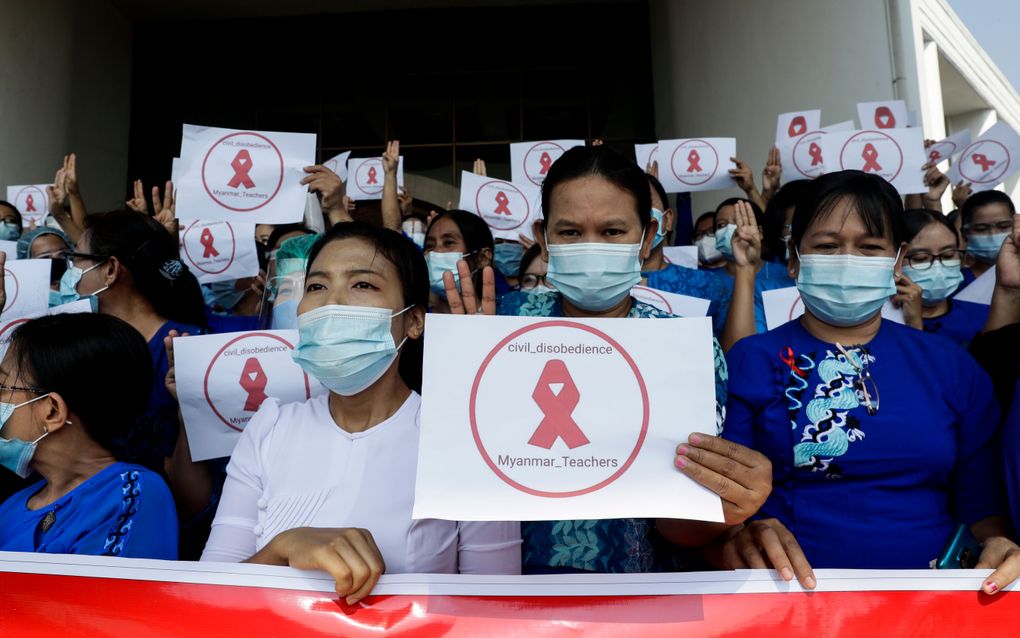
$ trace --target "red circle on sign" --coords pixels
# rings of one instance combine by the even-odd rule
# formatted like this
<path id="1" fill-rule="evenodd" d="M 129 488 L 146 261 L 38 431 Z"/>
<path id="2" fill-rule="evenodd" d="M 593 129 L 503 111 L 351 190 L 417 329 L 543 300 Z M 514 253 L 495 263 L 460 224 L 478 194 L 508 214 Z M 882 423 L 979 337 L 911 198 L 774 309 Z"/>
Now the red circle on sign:
<path id="1" fill-rule="evenodd" d="M 31 319 L 27 318 L 20 318 L 12 321 L 6 324 L 0 331 L 0 340 L 5 338 L 9 339 L 10 338 L 7 334 L 12 328 L 21 324 L 28 322 Z"/>
<path id="2" fill-rule="evenodd" d="M 665 306 L 667 312 L 673 314 L 673 310 L 668 300 L 652 288 L 641 287 L 638 291 L 640 293 L 647 293 L 651 296 L 658 298 Z M 642 300 L 638 298 L 638 301 L 642 301 Z"/>
<path id="3" fill-rule="evenodd" d="M 48 214 L 48 196 L 39 188 L 33 185 L 22 188 L 15 196 L 14 205 L 22 215 L 23 221 L 23 227 L 29 226 L 30 220 L 35 220 L 39 224 Z M 27 191 L 28 194 L 37 193 L 40 199 L 40 203 L 36 205 L 37 210 L 34 212 L 25 212 L 20 203 L 22 197 Z"/>
<path id="4" fill-rule="evenodd" d="M 958 145 L 954 142 L 946 140 L 935 144 L 926 149 L 928 158 L 931 162 L 931 154 L 933 151 L 937 153 L 939 157 L 935 160 L 938 164 L 949 158 L 957 149 Z M 944 153 L 939 150 L 941 146 L 947 146 L 951 147 L 948 152 Z"/>
<path id="5" fill-rule="evenodd" d="M 799 305 L 803 306 L 802 297 L 798 295 L 791 307 L 788 319 L 790 321 L 804 313 L 803 309 L 800 314 L 796 314 L 796 310 Z"/>
<path id="6" fill-rule="evenodd" d="M 268 138 L 258 133 L 252 132 L 235 132 L 227 135 L 221 138 L 214 143 L 207 152 L 203 160 L 201 174 L 203 186 L 209 197 L 222 207 L 237 212 L 249 212 L 261 208 L 273 200 L 282 187 L 284 175 L 284 161 L 281 153 L 274 143 Z M 219 145 L 228 139 L 242 135 L 248 135 L 260 138 L 269 144 L 276 153 L 279 160 L 280 170 L 277 184 L 272 194 L 265 200 L 255 206 L 248 208 L 243 208 L 231 206 L 217 198 L 209 187 L 206 180 L 206 165 L 210 155 Z"/>
<path id="7" fill-rule="evenodd" d="M 996 140 L 980 140 L 969 145 L 963 152 L 959 160 L 961 176 L 967 179 L 969 182 L 983 184 L 998 182 L 1008 169 L 1011 162 L 1011 155 L 1007 147 Z M 994 177 L 991 173 L 983 179 L 973 178 L 969 176 L 964 172 L 964 168 L 970 164 L 977 164 L 970 159 L 972 152 L 977 150 L 981 144 L 995 144 L 1000 147 L 1005 155 L 1005 161 L 1000 159 L 997 166 L 1002 169 L 994 172 Z"/>
<path id="8" fill-rule="evenodd" d="M 894 174 L 890 177 L 885 179 L 890 183 L 896 179 L 902 169 L 903 163 L 903 153 L 898 143 L 891 136 L 881 131 L 870 130 L 866 131 L 860 131 L 849 138 L 840 150 L 840 165 L 841 169 L 846 170 L 846 166 L 844 162 L 844 155 L 847 148 L 852 141 L 862 135 L 871 135 L 876 134 L 884 137 L 896 147 L 898 154 L 898 165 Z M 882 177 L 878 171 L 873 171 L 873 173 Z"/>
<path id="9" fill-rule="evenodd" d="M 490 227 L 496 230 L 505 231 L 514 230 L 524 225 L 530 217 L 530 203 L 522 191 L 515 185 L 511 183 L 498 180 L 491 180 L 480 186 L 476 192 L 476 208 L 479 216 L 483 218 Z M 522 221 L 513 226 L 505 227 L 500 227 L 491 223 L 482 214 L 482 208 L 480 202 L 480 198 L 483 190 L 491 184 L 495 184 L 500 192 L 505 192 L 509 189 L 511 189 L 522 197 L 527 208 L 526 213 Z"/>
<path id="10" fill-rule="evenodd" d="M 719 160 L 718 153 L 714 147 L 705 140 L 697 139 L 690 139 L 677 146 L 670 159 L 671 169 L 677 180 L 686 185 L 695 186 L 703 184 L 712 179 L 716 174 L 719 168 Z M 715 159 L 715 165 L 710 174 L 701 181 L 697 181 L 686 179 L 678 174 L 675 161 L 677 153 L 690 147 L 686 145 L 698 142 L 705 144 L 711 151 Z"/>
<path id="11" fill-rule="evenodd" d="M 824 136 L 829 132 L 820 130 L 818 131 L 814 131 L 804 134 L 795 143 L 791 152 L 794 167 L 797 172 L 807 178 L 812 178 L 818 176 L 807 172 L 802 168 L 799 165 L 797 161 L 797 152 L 801 145 L 809 135 L 814 136 L 815 134 Z M 818 142 L 822 139 L 820 138 L 813 138 L 811 142 Z"/>
<path id="12" fill-rule="evenodd" d="M 559 145 L 553 142 L 541 142 L 532 146 L 526 153 L 523 161 L 523 165 L 526 177 L 533 183 L 538 186 L 541 186 L 544 180 L 544 176 L 541 180 L 536 181 L 536 179 L 532 177 L 528 169 L 528 162 L 531 155 L 539 146 L 545 147 L 541 150 L 549 150 L 553 148 L 558 149 L 562 153 L 566 151 Z"/>
<path id="13" fill-rule="evenodd" d="M 370 158 L 359 165 L 355 173 L 355 182 L 360 190 L 369 195 L 374 195 L 382 192 L 384 185 L 384 167 L 381 159 L 377 158 Z M 362 181 L 363 172 L 371 165 L 378 164 L 378 189 L 367 188 Z"/>
<path id="14" fill-rule="evenodd" d="M 590 326 L 563 320 L 551 320 L 530 325 L 515 331 L 499 342 L 485 357 L 472 384 L 469 403 L 469 415 L 473 438 L 484 461 L 497 476 L 511 487 L 534 496 L 553 498 L 564 498 L 578 496 L 598 491 L 612 483 L 625 473 L 637 458 L 647 434 L 650 414 L 648 393 L 642 376 L 631 356 L 614 340 L 604 333 Z M 547 327 L 561 327 L 579 329 L 592 334 L 614 347 L 625 360 L 635 376 L 641 393 L 643 412 L 641 429 L 636 443 L 628 458 L 616 472 L 606 479 L 587 488 L 565 492 L 551 492 L 530 488 L 515 481 L 501 471 L 491 458 L 485 448 L 479 433 L 476 415 L 476 401 L 480 382 L 489 364 L 498 352 L 511 341 L 525 333 Z"/>
<path id="15" fill-rule="evenodd" d="M 188 249 L 187 240 L 188 235 L 195 226 L 200 223 L 196 221 L 189 225 L 182 237 L 182 244 L 186 255 L 192 266 L 201 271 L 208 274 L 218 274 L 227 270 L 232 264 L 236 255 L 236 237 L 232 227 L 229 222 L 220 222 L 225 224 L 230 233 L 230 238 L 231 252 L 229 260 L 223 268 L 219 270 L 208 270 L 199 265 Z"/>
<path id="16" fill-rule="evenodd" d="M 5 280 L 6 282 L 8 274 L 14 285 L 14 291 L 13 295 L 8 294 L 6 302 L 1 312 L 5 312 L 9 309 L 14 306 L 20 290 L 20 285 L 16 276 L 10 269 L 4 268 L 5 276 Z"/>
<path id="17" fill-rule="evenodd" d="M 217 409 L 212 400 L 209 391 L 209 378 L 213 367 L 217 360 L 224 351 L 232 345 L 242 340 L 259 337 L 264 337 L 278 341 L 293 350 L 294 346 L 284 339 L 276 335 L 263 332 L 245 334 L 235 338 L 228 342 L 214 354 L 204 376 L 203 391 L 207 402 L 214 413 L 223 423 L 235 431 L 241 432 L 244 430 L 230 423 Z M 310 398 L 310 385 L 307 373 L 303 372 L 306 395 L 306 399 Z"/>

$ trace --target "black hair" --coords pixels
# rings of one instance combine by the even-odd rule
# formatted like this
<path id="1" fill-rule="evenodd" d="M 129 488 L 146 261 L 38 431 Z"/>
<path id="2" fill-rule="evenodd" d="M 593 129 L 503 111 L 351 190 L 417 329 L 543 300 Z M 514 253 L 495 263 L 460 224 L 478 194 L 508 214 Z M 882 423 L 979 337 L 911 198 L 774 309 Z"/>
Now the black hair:
<path id="1" fill-rule="evenodd" d="M 990 204 L 1002 204 L 1007 207 L 1011 215 L 1016 215 L 1015 205 L 1009 196 L 1002 192 L 994 190 L 989 190 L 976 193 L 967 198 L 961 208 L 962 224 L 965 228 L 973 221 L 973 216 L 977 209 Z"/>
<path id="2" fill-rule="evenodd" d="M 763 238 L 766 249 L 775 259 L 785 263 L 785 244 L 783 237 L 787 209 L 795 206 L 798 199 L 807 187 L 809 180 L 795 180 L 782 185 L 767 204 L 764 211 Z"/>
<path id="3" fill-rule="evenodd" d="M 362 239 L 373 244 L 378 254 L 394 265 L 399 276 L 402 289 L 404 306 L 419 306 L 424 309 L 428 307 L 430 287 L 427 265 L 421 252 L 413 242 L 401 233 L 362 222 L 353 221 L 335 225 L 314 243 L 309 252 L 306 273 L 310 271 L 314 261 L 322 250 L 331 242 L 352 238 Z M 406 385 L 414 391 L 421 393 L 423 354 L 423 338 L 409 339 L 402 346 L 399 372 Z"/>
<path id="4" fill-rule="evenodd" d="M 136 462 L 129 452 L 128 439 L 136 423 L 147 409 L 153 383 L 153 364 L 147 343 L 138 331 L 125 321 L 110 315 L 81 313 L 45 316 L 30 320 L 17 327 L 12 335 L 9 351 L 17 364 L 21 383 L 61 395 L 70 412 L 79 418 L 87 436 L 122 461 Z"/>
<path id="5" fill-rule="evenodd" d="M 947 214 L 946 218 L 949 223 L 955 227 L 958 219 L 959 221 L 961 214 L 960 209 L 954 209 Z"/>
<path id="6" fill-rule="evenodd" d="M 941 212 L 930 209 L 918 208 L 905 210 L 902 216 L 903 234 L 902 241 L 909 243 L 925 228 L 931 224 L 942 225 L 952 233 L 956 246 L 959 247 L 960 237 L 954 225 Z"/>
<path id="7" fill-rule="evenodd" d="M 555 188 L 565 182 L 587 176 L 600 176 L 633 196 L 636 200 L 636 209 L 642 228 L 647 227 L 651 218 L 651 197 L 646 174 L 629 158 L 605 145 L 598 146 L 580 146 L 569 149 L 555 161 L 549 169 L 542 187 L 542 200 L 543 224 L 547 224 L 549 219 L 551 195 Z"/>
<path id="8" fill-rule="evenodd" d="M 522 279 L 525 275 L 529 267 L 534 260 L 540 256 L 541 252 L 541 248 L 536 242 L 523 253 L 517 276 L 518 280 Z"/>
<path id="9" fill-rule="evenodd" d="M 23 227 L 23 219 L 21 213 L 15 205 L 9 202 L 4 200 L 0 200 L 0 206 L 5 206 L 13 210 L 16 216 L 19 228 Z"/>
<path id="10" fill-rule="evenodd" d="M 723 201 L 718 205 L 713 213 L 713 228 L 716 224 L 715 218 L 721 210 L 723 208 L 727 206 L 735 206 L 736 203 L 743 202 L 749 204 L 755 217 L 756 222 L 758 226 L 763 226 L 765 219 L 764 214 L 759 205 L 748 199 L 737 197 L 732 197 Z"/>
<path id="11" fill-rule="evenodd" d="M 488 225 L 479 215 L 460 209 L 452 209 L 447 211 L 438 213 L 431 221 L 426 229 L 426 236 L 433 225 L 441 219 L 448 218 L 457 226 L 465 244 L 465 259 L 469 265 L 477 265 L 481 250 L 488 248 L 490 253 L 494 253 L 494 239 Z M 472 267 L 473 273 L 472 280 L 476 291 L 480 291 L 482 287 L 482 272 L 480 268 Z"/>
<path id="12" fill-rule="evenodd" d="M 312 230 L 300 223 L 287 224 L 275 226 L 268 239 L 266 245 L 267 252 L 279 248 L 279 243 L 282 237 L 288 234 L 299 232 L 303 234 L 317 234 L 316 231 Z"/>
<path id="13" fill-rule="evenodd" d="M 875 237 L 889 237 L 895 247 L 901 243 L 903 235 L 902 222 L 903 204 L 900 196 L 893 186 L 882 177 L 857 170 L 844 170 L 823 175 L 811 181 L 796 203 L 792 231 L 793 246 L 799 247 L 808 227 L 816 220 L 830 214 L 841 201 L 849 198 L 852 211 L 858 214 L 868 232 Z"/>
<path id="14" fill-rule="evenodd" d="M 695 221 L 693 227 L 696 228 L 704 219 L 708 218 L 713 219 L 713 228 L 714 226 L 714 221 L 715 211 L 707 211 L 699 216 Z"/>
<path id="15" fill-rule="evenodd" d="M 97 256 L 116 257 L 130 274 L 135 288 L 154 308 L 158 316 L 203 328 L 206 324 L 203 298 L 197 279 L 180 260 L 178 241 L 159 223 L 147 215 L 127 210 L 117 210 L 109 212 L 89 215 L 86 220 L 86 229 L 89 239 L 89 252 Z"/>

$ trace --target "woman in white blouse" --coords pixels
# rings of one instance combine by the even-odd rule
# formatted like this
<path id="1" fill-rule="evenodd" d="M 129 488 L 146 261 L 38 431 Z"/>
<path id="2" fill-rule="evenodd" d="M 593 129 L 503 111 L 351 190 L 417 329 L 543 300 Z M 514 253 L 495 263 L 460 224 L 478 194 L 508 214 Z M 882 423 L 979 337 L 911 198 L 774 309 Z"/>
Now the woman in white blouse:
<path id="1" fill-rule="evenodd" d="M 335 577 L 337 592 L 351 604 L 367 596 L 383 571 L 394 573 L 520 573 L 520 528 L 517 522 L 465 522 L 412 519 L 421 398 L 412 388 L 420 388 L 421 344 L 429 286 L 426 264 L 414 244 L 397 233 L 354 222 L 337 225 L 311 249 L 304 296 L 298 309 L 299 341 L 294 357 L 304 370 L 331 390 L 328 395 L 285 406 L 268 399 L 248 424 L 231 457 L 223 492 L 202 561 L 239 561 L 326 570 Z"/>

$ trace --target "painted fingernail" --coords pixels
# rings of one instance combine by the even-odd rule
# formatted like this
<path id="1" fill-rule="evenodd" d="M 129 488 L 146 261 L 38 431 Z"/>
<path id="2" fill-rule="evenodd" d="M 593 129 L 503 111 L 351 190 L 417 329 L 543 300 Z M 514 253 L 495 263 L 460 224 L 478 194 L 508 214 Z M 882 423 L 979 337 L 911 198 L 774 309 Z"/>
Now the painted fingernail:
<path id="1" fill-rule="evenodd" d="M 780 574 L 784 581 L 791 581 L 794 575 L 792 570 L 788 567 L 785 567 L 780 570 Z"/>
<path id="2" fill-rule="evenodd" d="M 689 450 L 689 448 L 688 447 L 684 445 L 680 445 L 677 449 L 677 454 L 680 455 L 687 455 Z"/>
<path id="3" fill-rule="evenodd" d="M 985 592 L 989 594 L 994 594 L 998 589 L 997 584 L 991 581 L 987 581 L 984 586 Z"/>
<path id="4" fill-rule="evenodd" d="M 689 440 L 692 444 L 697 445 L 701 442 L 702 439 L 700 435 L 696 433 L 692 433 L 689 438 Z"/>
<path id="5" fill-rule="evenodd" d="M 675 460 L 675 464 L 678 468 L 682 469 L 686 466 L 688 462 L 686 458 L 682 456 L 678 456 Z"/>

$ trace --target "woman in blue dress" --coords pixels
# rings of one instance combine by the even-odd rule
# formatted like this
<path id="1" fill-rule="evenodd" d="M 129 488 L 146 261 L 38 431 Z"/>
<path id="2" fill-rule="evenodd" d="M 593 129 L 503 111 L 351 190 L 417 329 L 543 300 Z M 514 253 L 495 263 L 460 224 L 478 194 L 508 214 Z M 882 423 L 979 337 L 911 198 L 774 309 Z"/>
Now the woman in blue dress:
<path id="1" fill-rule="evenodd" d="M 88 314 L 62 314 L 30 320 L 16 329 L 0 368 L 0 464 L 25 479 L 35 470 L 43 479 L 12 495 L 0 507 L 0 551 L 82 554 L 176 560 L 178 532 L 174 501 L 160 476 L 121 455 L 130 426 L 145 412 L 153 369 L 144 340 L 132 326 L 112 316 Z"/>
<path id="2" fill-rule="evenodd" d="M 959 524 L 967 525 L 984 548 L 978 566 L 998 569 L 982 586 L 986 593 L 998 592 L 1020 574 L 1020 549 L 1008 536 L 997 445 L 999 413 L 988 377 L 965 351 L 947 338 L 881 319 L 880 308 L 896 291 L 894 269 L 902 236 L 902 203 L 895 189 L 881 178 L 857 171 L 844 171 L 817 178 L 799 202 L 794 217 L 790 268 L 807 310 L 800 320 L 738 342 L 728 354 L 731 373 L 725 437 L 765 453 L 773 463 L 773 491 L 754 521 L 732 537 L 724 549 L 724 565 L 733 568 L 773 566 L 786 575 L 795 571 L 805 586 L 814 587 L 811 567 L 900 569 L 929 567 Z"/>

